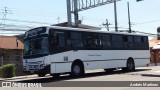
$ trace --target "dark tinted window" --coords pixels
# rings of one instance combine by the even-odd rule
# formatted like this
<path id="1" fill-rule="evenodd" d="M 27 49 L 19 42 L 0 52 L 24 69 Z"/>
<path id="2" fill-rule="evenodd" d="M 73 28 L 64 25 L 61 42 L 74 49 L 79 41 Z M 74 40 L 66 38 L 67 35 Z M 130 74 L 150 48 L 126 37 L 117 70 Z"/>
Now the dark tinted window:
<path id="1" fill-rule="evenodd" d="M 133 42 L 134 40 L 133 41 L 133 36 L 127 36 L 128 38 L 128 42 Z"/>
<path id="2" fill-rule="evenodd" d="M 63 52 L 66 48 L 66 38 L 65 31 L 59 30 L 50 30 L 50 52 L 52 53 L 56 53 Z"/>
<path id="3" fill-rule="evenodd" d="M 53 30 L 53 32 L 51 34 L 52 37 L 51 42 L 54 47 L 57 48 L 65 50 L 79 49 L 84 50 L 95 50 L 93 49 L 100 50 L 141 50 L 148 49 L 148 37 L 146 36 L 142 36 L 126 35 L 116 34 L 98 33 L 93 32 L 75 31 L 71 31 L 65 30 L 67 31 L 61 30 Z"/>
<path id="4" fill-rule="evenodd" d="M 124 38 L 123 42 L 124 40 L 124 49 L 133 49 L 134 47 L 133 36 L 124 35 L 123 38 Z"/>
<path id="5" fill-rule="evenodd" d="M 148 42 L 148 37 L 144 36 L 145 37 L 141 37 L 143 43 L 144 42 Z"/>
<path id="6" fill-rule="evenodd" d="M 141 37 L 139 36 L 135 36 L 134 39 L 135 42 L 141 42 Z"/>
<path id="7" fill-rule="evenodd" d="M 92 33 L 84 32 L 83 36 L 84 38 L 84 42 L 87 49 L 96 49 L 100 48 L 100 37 L 98 33 Z"/>
<path id="8" fill-rule="evenodd" d="M 82 33 L 80 32 L 71 32 L 71 38 L 77 40 L 82 40 Z"/>
<path id="9" fill-rule="evenodd" d="M 110 35 L 100 34 L 100 44 L 101 48 L 107 48 L 107 49 L 111 47 L 111 41 L 110 43 L 111 39 L 110 41 Z"/>
<path id="10" fill-rule="evenodd" d="M 69 31 L 71 32 L 66 32 L 66 37 L 67 35 L 66 39 L 67 43 L 67 49 L 74 49 L 79 48 L 83 48 L 82 32 L 81 34 L 81 32 L 77 32 Z"/>
<path id="11" fill-rule="evenodd" d="M 123 42 L 112 42 L 112 48 L 114 49 L 118 49 L 116 48 L 120 49 L 123 49 Z"/>
<path id="12" fill-rule="evenodd" d="M 121 42 L 119 41 L 122 41 L 122 36 L 120 35 L 112 35 L 112 40 L 113 42 L 117 41 Z"/>
<path id="13" fill-rule="evenodd" d="M 123 44 L 122 35 L 112 35 L 112 43 L 111 44 L 113 49 L 123 49 Z"/>
<path id="14" fill-rule="evenodd" d="M 60 36 L 56 36 L 58 37 L 56 38 L 58 42 L 55 42 L 55 45 L 57 45 L 57 47 L 65 47 L 65 36 L 63 35 L 58 35 Z"/>
<path id="15" fill-rule="evenodd" d="M 142 39 L 142 45 L 143 47 L 141 48 L 145 49 L 149 49 L 148 38 L 149 37 L 144 36 L 140 38 Z"/>
<path id="16" fill-rule="evenodd" d="M 72 47 L 75 48 L 83 48 L 83 46 L 82 33 L 80 32 L 71 32 L 71 37 L 72 41 L 71 41 L 72 43 Z"/>

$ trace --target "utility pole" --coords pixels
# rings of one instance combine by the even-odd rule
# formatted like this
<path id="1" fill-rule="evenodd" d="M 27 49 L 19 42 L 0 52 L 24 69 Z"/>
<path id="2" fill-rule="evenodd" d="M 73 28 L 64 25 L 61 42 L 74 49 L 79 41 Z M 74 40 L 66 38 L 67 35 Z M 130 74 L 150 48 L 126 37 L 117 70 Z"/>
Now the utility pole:
<path id="1" fill-rule="evenodd" d="M 7 16 L 8 12 L 7 7 L 4 7 L 3 12 L 3 16 L 2 20 L 1 25 L 5 26 L 6 14 Z"/>
<path id="2" fill-rule="evenodd" d="M 115 6 L 115 24 L 116 22 L 115 27 L 116 29 L 114 30 L 118 31 L 117 22 L 117 17 L 116 4 L 117 1 L 122 1 L 120 0 L 66 0 L 67 4 L 67 12 L 68 22 L 68 26 L 71 27 L 72 25 L 72 14 L 74 14 L 74 17 L 75 27 L 79 27 L 78 26 L 80 22 L 78 18 L 78 12 L 94 8 L 108 4 L 112 3 L 116 3 L 113 5 Z"/>
<path id="3" fill-rule="evenodd" d="M 108 21 L 108 19 L 106 19 L 106 23 L 103 24 L 107 30 L 108 32 L 109 30 L 109 25 L 111 25 Z"/>
<path id="4" fill-rule="evenodd" d="M 4 7 L 3 12 L 3 16 L 2 20 L 1 25 L 5 26 L 5 23 L 7 14 L 11 14 L 13 13 L 8 13 L 12 10 L 8 10 L 7 7 Z M 4 27 L 3 26 L 3 28 L 4 28 Z"/>
<path id="5" fill-rule="evenodd" d="M 70 0 L 66 0 L 67 4 L 67 11 L 68 23 L 68 27 L 72 27 L 72 21 L 71 8 L 71 1 Z"/>
<path id="6" fill-rule="evenodd" d="M 130 5 L 129 7 L 129 2 L 127 2 L 128 10 L 128 19 L 129 29 L 129 33 L 133 32 L 131 31 L 131 27 L 130 14 L 130 7 L 129 9 Z"/>
<path id="7" fill-rule="evenodd" d="M 75 23 L 75 27 L 78 27 L 79 25 L 78 10 L 78 1 L 76 0 L 74 0 L 74 13 Z"/>
<path id="8" fill-rule="evenodd" d="M 5 28 L 5 24 L 6 16 L 7 15 L 9 10 L 7 10 L 7 7 L 4 7 L 3 14 L 3 16 L 1 24 L 2 25 L 4 26 L 2 28 L 4 29 Z M 3 58 L 3 49 L 1 49 L 0 52 L 1 65 L 3 66 L 4 61 Z M 3 41 L 3 32 L 2 30 L 2 35 L 0 43 L 0 48 L 1 48 Z"/>
<path id="9" fill-rule="evenodd" d="M 114 0 L 114 10 L 115 22 L 115 31 L 118 32 L 118 28 L 117 19 L 117 9 L 116 0 Z"/>

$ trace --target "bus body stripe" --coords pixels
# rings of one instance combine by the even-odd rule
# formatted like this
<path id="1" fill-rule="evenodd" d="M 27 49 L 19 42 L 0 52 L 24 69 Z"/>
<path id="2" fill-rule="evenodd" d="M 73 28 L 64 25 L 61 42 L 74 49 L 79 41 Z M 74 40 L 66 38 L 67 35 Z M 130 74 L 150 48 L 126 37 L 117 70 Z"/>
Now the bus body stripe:
<path id="1" fill-rule="evenodd" d="M 91 62 L 104 61 L 110 61 L 123 60 L 128 60 L 126 59 L 109 59 L 105 60 L 92 60 L 82 61 L 85 62 Z M 69 61 L 65 62 L 51 62 L 51 64 L 56 63 L 72 63 L 74 61 Z M 151 59 L 149 58 L 133 58 L 136 59 Z"/>

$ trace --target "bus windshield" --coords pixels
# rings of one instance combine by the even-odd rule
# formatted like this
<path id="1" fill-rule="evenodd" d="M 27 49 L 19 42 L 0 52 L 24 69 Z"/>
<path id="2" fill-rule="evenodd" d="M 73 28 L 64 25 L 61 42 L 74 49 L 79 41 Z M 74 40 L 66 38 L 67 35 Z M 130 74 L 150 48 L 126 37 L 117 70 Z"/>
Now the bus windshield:
<path id="1" fill-rule="evenodd" d="M 49 53 L 48 39 L 47 37 L 42 37 L 44 38 L 39 38 L 26 41 L 25 40 L 25 45 L 24 49 L 25 47 L 24 54 L 25 56 L 34 55 L 40 54 L 44 54 Z"/>

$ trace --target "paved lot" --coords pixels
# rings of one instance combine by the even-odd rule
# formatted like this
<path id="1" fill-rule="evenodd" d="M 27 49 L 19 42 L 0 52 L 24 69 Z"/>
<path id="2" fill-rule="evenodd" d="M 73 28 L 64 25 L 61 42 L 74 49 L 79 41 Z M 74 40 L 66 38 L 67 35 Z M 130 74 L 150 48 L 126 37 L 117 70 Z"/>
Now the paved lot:
<path id="1" fill-rule="evenodd" d="M 85 81 L 160 81 L 160 66 L 152 66 L 150 67 L 144 67 L 136 68 L 136 71 L 134 72 L 122 72 L 121 70 L 117 70 L 113 72 L 105 72 L 102 70 L 87 71 L 85 76 L 80 78 L 74 78 L 67 75 L 65 75 L 61 77 L 58 79 L 53 79 L 52 77 L 48 76 L 40 78 L 35 75 L 30 78 L 31 77 L 23 78 L 8 80 L 4 80 L 7 81 L 11 81 L 25 83 L 42 83 L 42 85 L 48 85 L 52 86 L 56 85 L 57 83 L 64 84 L 64 81 L 82 81 L 82 85 L 84 80 Z M 106 89 L 121 90 L 134 90 L 138 89 L 145 90 L 156 90 L 159 88 L 151 87 L 135 87 L 137 88 L 129 87 L 118 87 L 120 88 L 112 87 L 78 87 L 80 88 L 74 87 L 70 87 L 72 88 L 66 87 L 54 87 L 55 90 L 73 90 L 71 89 L 76 90 L 74 89 L 79 90 L 97 90 L 101 89 L 102 90 Z M 47 90 L 53 90 L 53 87 L 51 88 L 47 88 Z M 35 88 L 27 88 L 31 90 L 37 89 Z M 71 83 L 73 84 L 68 86 L 72 86 L 75 84 Z M 3 90 L 7 89 L 8 88 L 3 88 Z M 98 85 L 99 82 L 97 82 Z M 41 90 L 43 88 L 39 89 Z M 13 88 L 12 90 L 14 90 Z"/>

